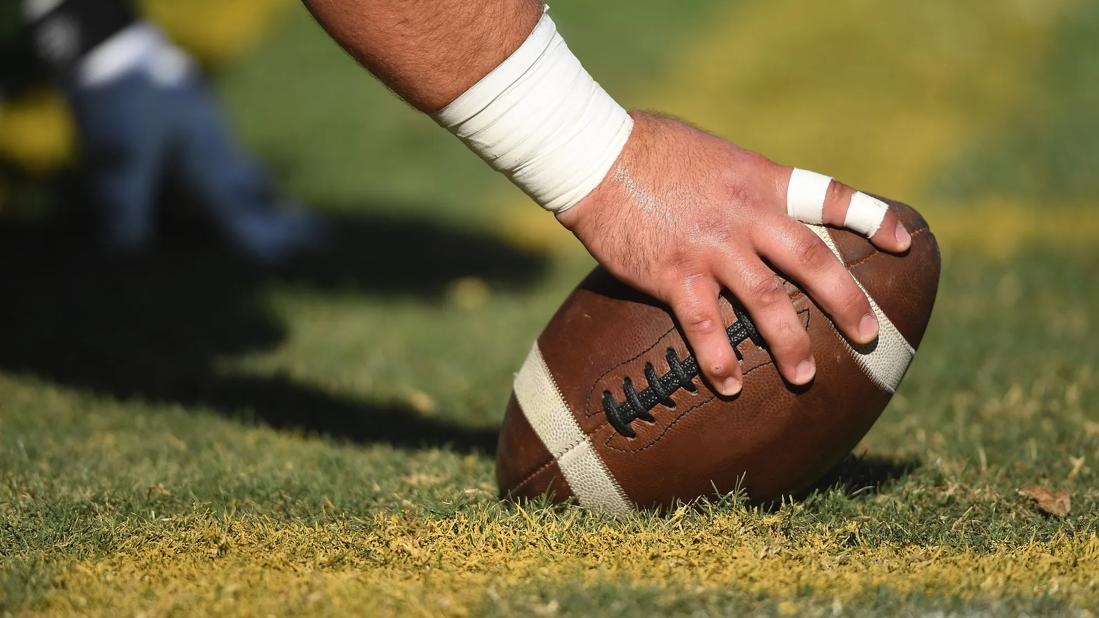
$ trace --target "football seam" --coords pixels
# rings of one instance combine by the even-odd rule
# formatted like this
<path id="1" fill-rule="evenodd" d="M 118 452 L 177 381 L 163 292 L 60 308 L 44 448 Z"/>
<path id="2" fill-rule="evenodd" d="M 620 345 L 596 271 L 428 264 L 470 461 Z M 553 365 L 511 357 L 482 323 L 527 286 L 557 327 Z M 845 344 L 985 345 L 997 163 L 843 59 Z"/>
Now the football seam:
<path id="1" fill-rule="evenodd" d="M 573 450 L 592 438 L 595 434 L 610 427 L 609 422 L 601 422 L 588 432 L 583 432 L 583 437 L 566 447 L 557 456 L 551 453 L 551 457 L 523 479 L 505 492 L 509 495 L 517 491 Z M 634 453 L 641 452 L 655 445 L 666 434 L 668 430 L 691 412 L 713 401 L 716 397 L 712 395 L 707 399 L 687 410 L 665 428 L 664 432 L 650 443 L 643 447 L 633 450 L 623 449 L 609 445 L 609 440 L 613 439 L 613 435 L 608 436 L 604 444 L 613 450 L 621 452 Z M 744 373 L 745 376 L 774 363 L 767 363 L 758 366 Z"/>
<path id="2" fill-rule="evenodd" d="M 519 482 L 505 492 L 509 495 L 517 491 L 541 474 L 548 468 L 587 440 L 591 440 L 595 434 L 609 427 L 609 422 L 605 421 L 599 423 L 589 431 L 582 431 L 583 437 L 566 447 L 557 455 L 550 453 L 551 457 Z M 655 445 L 675 425 L 690 413 L 714 400 L 716 396 L 712 395 L 708 398 L 687 409 L 674 420 L 654 439 L 649 444 L 637 449 L 625 449 L 609 445 L 610 440 L 615 436 L 609 435 L 604 442 L 605 446 L 618 452 L 635 453 L 641 452 Z M 745 377 L 774 363 L 769 361 L 744 372 Z M 674 327 L 659 338 L 646 352 L 652 349 L 659 341 L 675 328 Z M 644 351 L 626 362 L 631 362 L 646 353 Z M 811 312 L 807 311 L 807 320 L 811 318 Z"/>
<path id="3" fill-rule="evenodd" d="M 880 254 L 885 253 L 878 249 L 876 247 L 872 252 L 851 262 L 844 262 L 845 269 L 850 270 L 859 266 L 860 266 L 870 259 Z M 929 232 L 929 227 L 922 227 L 910 232 L 910 237 L 915 238 L 915 237 L 924 233 Z M 890 253 L 889 255 L 895 255 Z"/>
<path id="4" fill-rule="evenodd" d="M 651 439 L 649 443 L 642 447 L 631 449 L 613 446 L 609 443 L 615 438 L 615 434 L 611 433 L 603 443 L 608 448 L 619 452 L 628 453 L 639 453 L 653 446 L 661 440 L 672 428 L 676 424 L 685 418 L 691 413 L 718 398 L 711 392 L 710 396 L 706 399 L 685 410 L 667 425 L 660 434 Z M 765 368 L 774 364 L 773 359 L 742 372 L 742 377 L 746 377 L 759 370 Z M 811 317 L 811 312 L 808 308 L 798 312 L 799 316 L 803 311 L 806 315 L 806 328 L 808 328 Z"/>
<path id="5" fill-rule="evenodd" d="M 508 490 L 506 494 L 510 495 L 520 489 L 586 440 L 590 440 L 595 433 L 610 426 L 609 421 L 603 421 L 587 432 L 582 431 L 584 437 L 564 449 L 557 455 L 550 453 L 551 457 L 521 481 Z M 677 328 L 674 326 L 662 334 L 645 350 L 600 376 L 589 391 L 587 408 L 590 410 L 591 393 L 594 392 L 596 384 L 615 369 L 634 361 L 653 349 L 666 335 Z M 620 452 L 639 453 L 649 448 L 659 441 L 673 425 L 692 411 L 716 398 L 711 396 L 708 400 L 686 411 L 672 423 L 668 427 L 656 440 L 642 448 L 631 451 L 610 446 L 605 441 L 604 445 Z M 844 263 L 845 269 L 850 270 L 861 265 L 875 256 L 884 253 L 875 248 L 872 252 L 850 263 Z M 910 236 L 914 238 L 919 235 L 929 232 L 929 225 L 910 231 Z M 748 375 L 757 370 L 772 364 L 773 361 L 760 365 L 743 374 Z M 794 299 L 805 294 L 799 288 L 788 297 Z M 595 414 L 585 412 L 585 416 L 589 418 Z M 614 437 L 609 435 L 608 440 Z"/>
<path id="6" fill-rule="evenodd" d="M 615 434 L 609 435 L 604 443 L 607 448 L 620 452 L 627 453 L 639 453 L 654 446 L 678 423 L 685 418 L 691 413 L 717 399 L 713 394 L 709 398 L 686 410 L 665 427 L 661 433 L 644 446 L 634 449 L 627 449 L 610 445 L 610 441 L 614 439 Z M 773 363 L 766 363 L 757 366 L 743 373 L 745 377 Z"/>
<path id="7" fill-rule="evenodd" d="M 596 378 L 588 392 L 586 399 L 584 415 L 589 418 L 598 414 L 602 409 L 592 411 L 591 401 L 599 383 L 604 380 L 607 376 L 624 366 L 635 361 L 655 349 L 661 340 L 677 329 L 674 324 L 670 328 L 658 336 L 650 346 L 641 351 L 634 356 L 621 362 L 608 370 Z"/>
<path id="8" fill-rule="evenodd" d="M 679 329 L 674 323 L 669 329 L 659 335 L 650 346 L 631 357 L 614 366 L 596 378 L 586 396 L 583 415 L 587 418 L 595 416 L 602 412 L 602 408 L 593 410 L 591 403 L 598 386 L 606 377 L 626 365 L 635 361 L 655 349 L 662 339 L 666 337 L 671 333 Z M 796 286 L 794 291 L 788 296 L 791 301 L 796 301 L 806 294 Z M 749 371 L 749 373 L 760 367 L 774 363 L 772 359 Z"/>
<path id="9" fill-rule="evenodd" d="M 543 472 L 552 465 L 558 462 L 559 458 L 570 452 L 581 444 L 587 439 L 590 438 L 590 434 L 585 434 L 584 438 L 567 447 L 560 456 L 556 456 L 551 453 L 551 458 L 543 463 L 526 477 L 505 492 L 509 496 L 528 484 L 532 480 Z M 568 483 L 566 478 L 565 482 Z"/>

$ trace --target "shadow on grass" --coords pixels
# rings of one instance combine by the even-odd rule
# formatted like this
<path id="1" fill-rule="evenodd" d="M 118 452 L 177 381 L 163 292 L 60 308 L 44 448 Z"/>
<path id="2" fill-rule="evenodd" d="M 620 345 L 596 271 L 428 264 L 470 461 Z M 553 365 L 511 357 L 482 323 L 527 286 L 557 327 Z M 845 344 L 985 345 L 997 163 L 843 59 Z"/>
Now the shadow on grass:
<path id="1" fill-rule="evenodd" d="M 286 326 L 264 306 L 261 291 L 274 283 L 321 290 L 435 297 L 456 277 L 477 276 L 498 287 L 520 286 L 535 280 L 545 267 L 544 258 L 516 250 L 492 236 L 443 228 L 425 221 L 344 217 L 333 221 L 334 235 L 327 249 L 273 272 L 219 249 L 207 229 L 192 230 L 141 261 L 115 261 L 92 248 L 84 225 L 0 220 L 0 370 L 28 373 L 67 386 L 126 399 L 207 407 L 232 416 L 246 415 L 276 427 L 293 428 L 365 443 L 386 443 L 401 447 L 449 446 L 462 451 L 493 453 L 496 430 L 472 427 L 421 415 L 410 409 L 337 396 L 287 377 L 226 377 L 213 369 L 218 358 L 272 349 L 286 338 Z"/>
<path id="2" fill-rule="evenodd" d="M 836 490 L 851 498 L 873 495 L 919 468 L 920 464 L 919 460 L 908 458 L 891 458 L 872 455 L 859 455 L 851 454 L 798 497 L 804 498 L 815 492 L 825 493 Z"/>

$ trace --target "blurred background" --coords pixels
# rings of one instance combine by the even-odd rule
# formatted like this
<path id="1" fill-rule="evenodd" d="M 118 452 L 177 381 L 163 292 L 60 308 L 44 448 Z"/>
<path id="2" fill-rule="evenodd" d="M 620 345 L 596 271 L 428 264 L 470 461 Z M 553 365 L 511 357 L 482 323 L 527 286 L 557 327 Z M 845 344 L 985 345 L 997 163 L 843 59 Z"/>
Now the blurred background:
<path id="1" fill-rule="evenodd" d="M 686 11 L 672 3 L 652 0 L 626 12 L 613 2 L 603 9 L 566 4 L 553 10 L 593 73 L 629 106 L 667 110 L 784 162 L 824 169 L 863 187 L 954 213 L 939 226 L 970 227 L 952 222 L 1006 209 L 1012 215 L 996 217 L 1001 232 L 1022 227 L 1013 223 L 1037 202 L 1060 213 L 1095 197 L 1096 113 L 1096 11 L 1091 2 L 1016 0 L 995 6 L 960 7 L 936 2 L 904 10 L 848 0 L 833 8 L 823 3 L 696 2 Z M 426 202 L 433 214 L 452 210 L 443 205 L 475 195 L 488 220 L 499 221 L 503 212 L 508 225 L 548 229 L 511 209 L 495 210 L 495 205 L 519 199 L 446 144 L 449 140 L 368 79 L 313 26 L 299 3 L 288 0 L 187 1 L 141 0 L 138 7 L 211 72 L 237 134 L 272 167 L 285 189 L 311 202 L 401 201 Z M 4 162 L 0 209 L 5 212 L 42 205 L 42 189 L 71 169 L 76 157 L 74 128 L 61 99 L 46 89 L 35 89 L 5 105 L 0 120 L 0 155 Z M 1036 235 L 1062 229 L 1047 212 Z M 966 203 L 966 213 L 947 206 Z"/>
<path id="2" fill-rule="evenodd" d="M 155 232 L 141 252 L 123 259 L 95 243 L 96 214 L 80 164 L 71 98 L 40 82 L 0 107 L 0 517 L 21 534 L 22 557 L 0 580 L 12 607 L 51 588 L 38 574 L 86 551 L 115 551 L 107 530 L 136 530 L 149 515 L 173 517 L 258 513 L 274 522 L 326 521 L 385 510 L 438 514 L 494 506 L 493 448 L 514 372 L 553 310 L 594 264 L 568 232 L 431 121 L 402 103 L 351 61 L 293 0 L 143 0 L 138 7 L 201 67 L 231 152 L 253 163 L 273 208 L 323 218 L 323 231 L 284 255 L 240 251 L 240 232 L 195 204 L 193 187 L 177 180 L 157 188 Z M 1019 506 L 1016 488 L 1041 483 L 1071 491 L 1074 513 L 1096 513 L 1099 448 L 1099 335 L 1099 3 L 1082 0 L 923 1 L 655 0 L 553 3 L 557 25 L 588 68 L 623 105 L 672 113 L 779 161 L 829 173 L 859 188 L 906 201 L 924 212 L 943 249 L 943 278 L 930 329 L 904 385 L 860 448 L 867 458 L 847 489 L 886 486 L 880 500 L 835 500 L 812 507 L 842 523 L 859 513 L 891 530 L 902 517 L 917 530 L 944 522 L 941 537 L 980 544 L 996 529 L 1022 543 L 1036 526 L 1058 527 Z"/>
<path id="3" fill-rule="evenodd" d="M 139 259 L 119 264 L 92 243 L 94 225 L 69 104 L 46 80 L 4 103 L 0 116 L 0 346 L 0 393 L 42 381 L 68 397 L 105 396 L 145 408 L 179 404 L 366 440 L 451 443 L 488 449 L 517 361 L 557 304 L 592 262 L 553 220 L 431 122 L 392 96 L 347 58 L 317 27 L 298 3 L 287 0 L 144 0 L 138 7 L 205 70 L 234 140 L 267 170 L 279 192 L 332 223 L 322 246 L 275 264 L 258 263 L 233 248 L 189 202 L 185 185 L 160 189 L 155 245 Z M 593 73 L 624 105 L 670 112 L 782 162 L 825 171 L 861 188 L 908 201 L 924 211 L 945 248 L 944 287 L 924 364 L 943 370 L 932 382 L 953 382 L 949 396 L 968 401 L 973 383 L 987 382 L 995 392 L 1027 387 L 1043 358 L 1092 377 L 1091 357 L 1073 361 L 1073 346 L 1095 342 L 1099 170 L 1099 5 L 1090 2 L 1022 0 L 974 4 L 936 1 L 888 8 L 868 0 L 833 2 L 734 2 L 650 0 L 636 3 L 562 3 L 553 10 L 568 40 Z M 1037 348 L 1023 352 L 1030 332 Z"/>
<path id="4" fill-rule="evenodd" d="M 92 235 L 88 195 L 78 173 L 77 134 L 66 99 L 44 84 L 5 102 L 0 117 L 0 369 L 62 386 L 151 403 L 182 402 L 318 422 L 300 408 L 353 406 L 356 401 L 411 407 L 487 427 L 500 416 L 511 370 L 554 307 L 591 264 L 581 248 L 553 220 L 448 136 L 370 79 L 323 34 L 298 3 L 287 0 L 144 0 L 138 7 L 206 70 L 233 137 L 268 170 L 278 191 L 336 224 L 324 247 L 271 269 L 226 250 L 209 223 L 194 215 L 178 186 L 161 190 L 155 247 L 143 260 L 118 268 L 86 241 Z M 1099 182 L 1099 6 L 1091 2 L 1022 0 L 974 4 L 935 1 L 890 8 L 865 0 L 835 2 L 694 2 L 688 10 L 670 0 L 631 3 L 563 3 L 553 9 L 564 33 L 591 70 L 625 105 L 671 112 L 782 162 L 822 170 L 861 188 L 908 201 L 925 212 L 944 245 L 946 281 L 937 329 L 963 319 L 1004 334 L 989 340 L 994 349 L 938 351 L 944 363 L 979 366 L 993 356 L 1023 371 L 1034 370 L 1015 344 L 1013 329 L 1047 324 L 1068 342 L 1092 337 Z M 978 319 L 1015 310 L 1020 303 L 1039 305 L 1050 313 L 1027 325 Z M 304 399 L 296 405 L 263 404 L 267 383 Z M 1031 286 L 1065 283 L 1042 296 Z"/>
<path id="5" fill-rule="evenodd" d="M 456 416 L 487 424 L 497 418 L 514 363 L 561 297 L 591 264 L 580 247 L 549 217 L 432 123 L 396 99 L 349 60 L 292 0 L 142 0 L 137 7 L 204 68 L 227 121 L 226 133 L 265 169 L 278 193 L 335 223 L 323 249 L 269 268 L 241 258 L 184 197 L 188 187 L 168 184 L 158 193 L 155 243 L 138 268 L 117 269 L 87 243 L 95 226 L 85 182 L 78 171 L 77 134 L 66 99 L 46 85 L 36 85 L 0 107 L 0 291 L 1 367 L 69 385 L 142 399 L 200 402 L 215 396 L 225 372 L 278 377 L 305 390 L 339 392 L 382 401 L 470 400 Z M 935 1 L 888 9 L 867 0 L 839 2 L 694 2 L 688 10 L 670 0 L 629 3 L 563 3 L 553 11 L 568 39 L 593 74 L 627 106 L 670 112 L 780 161 L 827 172 L 861 188 L 908 201 L 925 212 L 944 246 L 948 283 L 980 279 L 980 292 L 1000 294 L 997 312 L 1021 302 L 1040 302 L 1025 285 L 1019 270 L 1034 267 L 1047 282 L 1073 271 L 1058 252 L 1074 252 L 1077 268 L 1094 268 L 1099 179 L 1099 4 L 1070 0 L 961 4 Z M 1089 336 L 1094 309 L 1086 285 L 1068 280 L 1047 323 L 1078 337 Z M 947 305 L 970 293 L 961 284 L 945 293 Z M 1032 251 L 1058 255 L 1035 265 Z"/>

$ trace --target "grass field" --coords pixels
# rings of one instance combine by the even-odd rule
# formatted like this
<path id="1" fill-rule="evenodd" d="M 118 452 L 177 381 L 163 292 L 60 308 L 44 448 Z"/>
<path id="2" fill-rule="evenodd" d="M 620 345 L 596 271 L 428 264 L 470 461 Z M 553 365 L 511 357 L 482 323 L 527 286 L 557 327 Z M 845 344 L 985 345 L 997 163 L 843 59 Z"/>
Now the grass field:
<path id="1" fill-rule="evenodd" d="M 216 84 L 246 141 L 279 172 L 286 189 L 338 220 L 341 234 L 331 253 L 273 273 L 248 265 L 188 234 L 171 240 L 149 264 L 117 268 L 71 240 L 72 231 L 42 218 L 49 192 L 15 194 L 0 218 L 0 614 L 53 615 L 420 615 L 1041 614 L 1091 616 L 1099 611 L 1099 45 L 1099 7 L 1085 1 L 957 3 L 938 0 L 893 8 L 867 0 L 695 2 L 650 1 L 554 4 L 562 30 L 595 75 L 626 104 L 672 111 L 782 161 L 825 170 L 861 187 L 909 201 L 924 210 L 943 247 L 943 280 L 930 330 L 901 390 L 851 460 L 810 496 L 768 509 L 748 508 L 734 497 L 695 509 L 618 518 L 567 508 L 501 505 L 495 498 L 492 449 L 513 373 L 539 329 L 592 262 L 555 223 L 446 135 L 367 78 L 296 7 L 259 47 L 217 72 Z M 1017 490 L 1034 485 L 1070 492 L 1072 509 L 1064 518 L 1045 514 Z"/>

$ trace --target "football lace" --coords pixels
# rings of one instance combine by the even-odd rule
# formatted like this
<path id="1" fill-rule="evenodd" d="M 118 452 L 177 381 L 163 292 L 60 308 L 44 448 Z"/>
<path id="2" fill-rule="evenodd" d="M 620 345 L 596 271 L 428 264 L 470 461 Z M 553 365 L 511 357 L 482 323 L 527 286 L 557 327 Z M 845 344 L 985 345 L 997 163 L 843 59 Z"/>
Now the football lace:
<path id="1" fill-rule="evenodd" d="M 673 347 L 668 347 L 664 354 L 670 371 L 659 377 L 652 363 L 648 361 L 644 367 L 644 375 L 649 385 L 639 392 L 630 377 L 624 377 L 623 384 L 624 401 L 619 403 L 609 389 L 603 392 L 603 407 L 608 421 L 619 434 L 630 438 L 637 437 L 631 425 L 637 419 L 652 423 L 657 419 L 650 412 L 658 403 L 673 409 L 675 404 L 671 397 L 680 388 L 694 392 L 697 388 L 692 380 L 699 375 L 698 362 L 692 353 L 681 361 Z M 734 305 L 737 321 L 725 329 L 728 337 L 739 359 L 741 355 L 736 346 L 749 339 L 758 346 L 763 347 L 764 343 L 755 326 L 744 311 Z"/>

